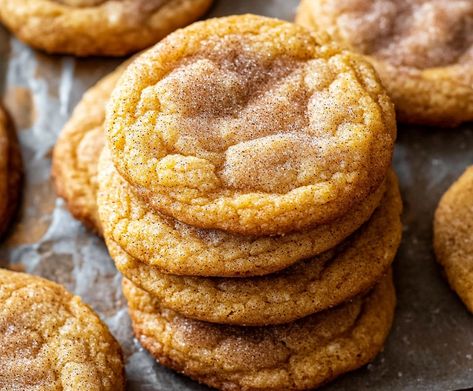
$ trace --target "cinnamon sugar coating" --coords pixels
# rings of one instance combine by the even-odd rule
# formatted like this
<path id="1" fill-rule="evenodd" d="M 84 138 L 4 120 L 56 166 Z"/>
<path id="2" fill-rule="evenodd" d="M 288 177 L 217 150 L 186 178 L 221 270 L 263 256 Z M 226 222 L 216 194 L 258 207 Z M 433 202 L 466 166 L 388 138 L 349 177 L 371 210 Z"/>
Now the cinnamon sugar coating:
<path id="1" fill-rule="evenodd" d="M 357 52 L 364 54 L 375 67 L 395 104 L 399 120 L 407 122 L 452 126 L 473 119 L 473 3 L 468 0 L 341 0 L 302 0 L 296 18 L 297 23 L 313 29 L 326 31 L 341 45 Z"/>
<path id="2" fill-rule="evenodd" d="M 109 152 L 105 149 L 99 165 L 99 175 L 100 189 L 98 197 L 99 209 L 106 237 L 115 242 L 128 253 L 142 262 L 166 273 L 182 275 L 232 277 L 262 275 L 278 271 L 302 259 L 317 255 L 334 247 L 367 221 L 381 201 L 386 188 L 384 183 L 371 195 L 339 219 L 303 232 L 297 232 L 281 236 L 251 237 L 227 233 L 222 231 L 199 229 L 179 222 L 152 210 L 131 191 L 129 185 L 116 171 L 111 161 Z"/>
<path id="3" fill-rule="evenodd" d="M 213 324 L 189 319 L 162 307 L 159 300 L 153 298 L 127 280 L 124 280 L 124 293 L 128 300 L 135 334 L 143 346 L 162 364 L 185 374 L 201 382 L 224 391 L 242 390 L 251 391 L 276 390 L 305 390 L 312 389 L 345 373 L 361 367 L 371 361 L 382 348 L 392 323 L 396 298 L 390 273 L 364 298 L 358 298 L 333 309 L 284 325 L 260 327 L 242 327 Z"/>
<path id="4" fill-rule="evenodd" d="M 136 60 L 127 70 L 114 91 L 107 110 L 106 129 L 113 158 L 118 170 L 134 187 L 136 192 L 154 208 L 185 223 L 207 229 L 219 229 L 246 235 L 282 234 L 329 222 L 341 216 L 380 185 L 390 165 L 395 132 L 393 107 L 371 67 L 361 57 L 345 51 L 293 24 L 251 15 L 206 20 L 174 33 Z"/>
<path id="5" fill-rule="evenodd" d="M 124 366 L 120 347 L 97 315 L 76 296 L 72 295 L 61 286 L 48 280 L 25 274 L 0 269 L 0 360 L 2 368 L 0 372 L 0 389 L 29 391 L 38 390 L 57 390 L 72 391 L 83 390 L 106 391 L 119 391 L 125 389 Z"/>
<path id="6" fill-rule="evenodd" d="M 0 0 L 0 20 L 23 41 L 32 46 L 50 53 L 64 53 L 85 56 L 97 55 L 120 56 L 146 48 L 154 44 L 171 32 L 194 21 L 204 14 L 211 5 L 212 0 L 14 0 Z"/>
<path id="7" fill-rule="evenodd" d="M 393 261 L 400 242 L 402 230 L 400 215 L 402 206 L 396 179 L 393 174 L 389 180 L 388 191 L 380 206 L 369 221 L 347 241 L 336 248 L 315 257 L 301 261 L 278 273 L 259 277 L 227 278 L 186 277 L 166 274 L 131 257 L 110 239 L 107 244 L 111 255 L 121 273 L 151 295 L 157 298 L 163 306 L 188 317 L 216 323 L 244 325 L 262 325 L 286 323 L 337 305 L 369 290 L 382 277 Z"/>
<path id="8" fill-rule="evenodd" d="M 452 289 L 457 292 L 469 311 L 473 313 L 473 167 L 469 167 L 442 197 L 435 213 L 434 224 L 434 248 L 438 262 L 443 266 L 447 278 Z"/>

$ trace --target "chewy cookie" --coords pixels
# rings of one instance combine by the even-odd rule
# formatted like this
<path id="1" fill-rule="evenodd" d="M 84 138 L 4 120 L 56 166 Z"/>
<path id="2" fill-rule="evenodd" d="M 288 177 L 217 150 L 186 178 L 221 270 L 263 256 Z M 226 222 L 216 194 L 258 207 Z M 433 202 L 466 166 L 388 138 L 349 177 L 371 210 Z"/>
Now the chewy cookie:
<path id="1" fill-rule="evenodd" d="M 473 313 L 473 167 L 469 167 L 444 195 L 441 199 L 435 214 L 434 225 L 434 248 L 438 262 L 443 266 L 450 285 L 458 294 L 469 310 Z"/>
<path id="2" fill-rule="evenodd" d="M 21 156 L 15 133 L 11 122 L 7 114 L 0 105 L 0 236 L 4 234 L 18 206 L 22 172 Z"/>
<path id="3" fill-rule="evenodd" d="M 406 122 L 450 126 L 454 126 L 462 122 L 473 120 L 473 1 L 466 0 L 302 0 L 297 13 L 296 22 L 310 28 L 327 32 L 341 45 L 357 52 L 364 54 L 375 67 L 395 104 L 399 120 Z"/>
<path id="4" fill-rule="evenodd" d="M 0 360 L 1 364 L 0 379 L 0 390 L 59 390 L 72 391 L 78 390 L 117 391 L 125 389 L 124 368 L 122 354 L 118 344 L 96 314 L 77 297 L 72 295 L 61 286 L 48 280 L 26 274 L 0 270 Z"/>
<path id="5" fill-rule="evenodd" d="M 393 107 L 371 66 L 361 56 L 345 51 L 291 23 L 252 15 L 207 20 L 175 32 L 140 57 L 129 66 L 114 90 L 107 111 L 105 127 L 114 162 L 119 172 L 151 207 L 184 223 L 205 229 L 218 229 L 245 235 L 270 235 L 288 233 L 331 222 L 342 216 L 380 186 L 389 168 L 396 131 Z"/>
<path id="6" fill-rule="evenodd" d="M 278 273 L 260 277 L 236 278 L 214 278 L 173 276 L 162 272 L 131 257 L 116 244 L 109 240 L 107 244 L 111 255 L 121 273 L 157 299 L 165 307 L 191 318 L 223 324 L 252 325 L 262 325 L 286 323 L 337 305 L 371 289 L 386 272 L 394 258 L 401 239 L 402 228 L 400 217 L 402 206 L 397 181 L 394 174 L 389 177 L 387 194 L 369 222 L 345 243 L 334 249 L 316 257 L 302 261 Z"/>
<path id="7" fill-rule="evenodd" d="M 23 41 L 36 48 L 52 53 L 65 53 L 81 56 L 101 55 L 120 56 L 146 48 L 154 44 L 171 32 L 196 20 L 206 12 L 213 0 L 13 0 L 0 0 L 0 20 Z"/>
<path id="8" fill-rule="evenodd" d="M 300 260 L 317 255 L 336 246 L 368 220 L 384 195 L 386 187 L 385 182 L 365 200 L 336 221 L 301 232 L 296 232 L 281 236 L 265 237 L 242 236 L 221 231 L 200 229 L 184 224 L 151 209 L 130 190 L 130 186 L 116 171 L 111 161 L 109 151 L 105 149 L 99 165 L 99 177 L 100 189 L 97 200 L 105 234 L 110 242 L 115 242 L 129 254 L 143 263 L 139 266 L 145 270 L 146 264 L 158 271 L 181 275 L 233 277 L 263 275 L 278 271 Z"/>
<path id="9" fill-rule="evenodd" d="M 52 163 L 52 171 L 56 189 L 59 196 L 65 199 L 68 208 L 75 217 L 97 233 L 102 234 L 102 228 L 98 214 L 96 198 L 98 186 L 97 181 L 97 162 L 104 144 L 103 124 L 105 116 L 105 105 L 118 79 L 128 63 L 125 63 L 86 92 L 61 132 L 54 149 Z"/>
<path id="10" fill-rule="evenodd" d="M 329 381 L 342 374 L 360 367 L 371 361 L 382 348 L 392 323 L 395 304 L 395 292 L 390 273 L 364 298 L 359 298 L 333 309 L 285 325 L 262 327 L 243 327 L 219 325 L 188 319 L 174 312 L 161 307 L 160 302 L 124 279 L 124 292 L 128 301 L 135 334 L 142 344 L 160 363 L 220 390 L 302 390 L 311 389 Z"/>

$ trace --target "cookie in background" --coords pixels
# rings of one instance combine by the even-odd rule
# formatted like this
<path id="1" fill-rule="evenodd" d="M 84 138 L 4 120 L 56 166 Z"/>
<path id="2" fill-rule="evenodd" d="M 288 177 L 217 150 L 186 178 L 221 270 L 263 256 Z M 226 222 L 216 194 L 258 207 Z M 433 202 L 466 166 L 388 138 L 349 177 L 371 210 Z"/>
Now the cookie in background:
<path id="1" fill-rule="evenodd" d="M 50 53 L 69 54 L 80 56 L 121 56 L 141 50 L 154 44 L 171 32 L 192 22 L 203 16 L 212 4 L 212 0 L 124 0 L 120 1 L 100 0 L 0 0 L 0 21 L 21 40 L 33 47 Z"/>
<path id="2" fill-rule="evenodd" d="M 437 260 L 443 267 L 448 281 L 453 290 L 459 295 L 469 311 L 473 313 L 473 167 L 469 167 L 442 197 L 435 213 L 434 224 L 434 247 Z"/>
<path id="3" fill-rule="evenodd" d="M 18 142 L 12 122 L 8 114 L 0 104 L 0 237 L 6 232 L 18 208 L 21 189 L 22 175 L 22 164 L 20 148 Z"/>
<path id="4" fill-rule="evenodd" d="M 98 214 L 96 203 L 96 196 L 98 187 L 97 178 L 97 163 L 104 144 L 103 124 L 105 117 L 105 106 L 116 83 L 128 63 L 127 61 L 110 74 L 106 76 L 84 94 L 81 100 L 74 110 L 70 118 L 61 131 L 53 151 L 52 166 L 52 174 L 56 190 L 59 196 L 65 200 L 67 207 L 73 216 L 99 235 L 102 236 L 102 227 Z"/>
<path id="5" fill-rule="evenodd" d="M 0 360 L 2 367 L 0 374 L 0 390 L 37 390 L 42 389 L 121 391 L 125 389 L 124 363 L 120 346 L 110 333 L 107 327 L 99 318 L 79 297 L 73 295 L 60 285 L 39 277 L 0 269 Z"/>
<path id="6" fill-rule="evenodd" d="M 453 127 L 461 123 L 473 120 L 473 2 L 462 0 L 439 1 L 432 0 L 302 0 L 297 11 L 296 22 L 311 29 L 328 32 L 337 43 L 351 50 L 362 54 L 373 64 L 396 106 L 398 120 L 402 122 Z"/>

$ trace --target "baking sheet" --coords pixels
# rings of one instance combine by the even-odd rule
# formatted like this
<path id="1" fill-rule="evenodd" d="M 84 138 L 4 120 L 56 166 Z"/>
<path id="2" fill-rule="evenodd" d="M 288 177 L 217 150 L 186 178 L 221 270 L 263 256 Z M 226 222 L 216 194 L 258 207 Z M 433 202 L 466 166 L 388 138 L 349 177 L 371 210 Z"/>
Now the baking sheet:
<path id="1" fill-rule="evenodd" d="M 155 363 L 133 338 L 124 300 L 120 291 L 120 279 L 101 241 L 86 230 L 69 215 L 62 200 L 57 199 L 50 180 L 51 150 L 62 127 L 85 90 L 120 63 L 120 59 L 77 59 L 61 56 L 48 56 L 30 49 L 13 38 L 0 27 L 0 93 L 15 119 L 25 161 L 26 181 L 21 212 L 10 234 L 0 246 L 0 265 L 5 266 L 9 261 L 16 268 L 57 281 L 80 296 L 100 314 L 124 349 L 129 390 L 158 391 L 195 391 L 208 389 Z M 409 390 L 452 390 L 473 387 L 473 318 L 447 286 L 433 257 L 431 224 L 434 210 L 441 195 L 466 166 L 473 163 L 473 124 L 446 130 L 400 125 L 394 164 L 400 178 L 405 206 L 404 219 L 404 237 L 395 265 L 395 277 L 398 295 L 398 304 L 394 326 L 385 349 L 373 363 L 326 386 L 323 390 Z M 298 0 L 219 0 L 210 12 L 211 16 L 250 12 L 292 20 Z"/>

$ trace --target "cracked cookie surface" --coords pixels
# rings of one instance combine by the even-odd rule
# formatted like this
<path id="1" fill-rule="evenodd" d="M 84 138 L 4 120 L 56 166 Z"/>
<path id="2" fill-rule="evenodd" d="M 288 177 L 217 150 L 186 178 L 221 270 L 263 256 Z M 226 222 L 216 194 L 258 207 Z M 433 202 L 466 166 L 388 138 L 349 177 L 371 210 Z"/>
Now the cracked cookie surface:
<path id="1" fill-rule="evenodd" d="M 473 3 L 468 0 L 342 0 L 302 0 L 297 13 L 296 22 L 312 29 L 327 31 L 340 44 L 365 55 L 374 65 L 396 106 L 400 121 L 438 125 L 454 126 L 462 122 L 473 120 Z"/>
<path id="2" fill-rule="evenodd" d="M 469 310 L 473 314 L 473 166 L 467 169 L 442 197 L 435 213 L 434 224 L 434 248 L 438 262 L 442 265 L 450 285 L 457 293 Z"/>
<path id="3" fill-rule="evenodd" d="M 135 192 L 155 209 L 190 225 L 248 235 L 266 235 L 287 233 L 330 222 L 341 216 L 380 185 L 390 165 L 396 130 L 392 105 L 371 66 L 359 56 L 343 50 L 297 26 L 283 21 L 250 15 L 208 20 L 195 24 L 170 35 L 128 67 L 113 93 L 108 107 L 105 126 L 114 162 L 119 172 L 133 185 Z"/>
<path id="4" fill-rule="evenodd" d="M 14 0 L 0 0 L 0 20 L 23 41 L 36 48 L 52 53 L 66 53 L 81 56 L 103 55 L 120 56 L 141 50 L 154 44 L 171 32 L 196 20 L 206 12 L 213 0 Z"/>
<path id="5" fill-rule="evenodd" d="M 125 385 L 123 360 L 120 347 L 108 330 L 95 313 L 77 297 L 69 293 L 60 285 L 35 276 L 0 269 L 0 360 L 2 367 L 0 374 L 0 389 L 5 390 L 52 390 L 76 391 L 81 390 L 108 391 L 124 390 Z"/>
<path id="6" fill-rule="evenodd" d="M 21 183 L 22 171 L 21 154 L 12 123 L 5 110 L 0 105 L 0 237 L 4 234 L 8 227 L 18 206 Z"/>
<path id="7" fill-rule="evenodd" d="M 218 389 L 227 391 L 236 390 L 260 391 L 265 390 L 302 390 L 311 389 L 329 381 L 344 373 L 358 368 L 370 362 L 382 348 L 392 323 L 396 298 L 390 272 L 369 294 L 330 310 L 284 325 L 261 327 L 242 327 L 213 324 L 189 319 L 162 307 L 160 302 L 135 286 L 129 280 L 124 280 L 124 293 L 128 301 L 135 334 L 143 346 L 162 364 Z"/>
<path id="8" fill-rule="evenodd" d="M 368 220 L 380 203 L 386 188 L 385 182 L 374 193 L 339 219 L 306 231 L 271 237 L 251 237 L 226 233 L 222 231 L 199 229 L 179 222 L 152 210 L 130 190 L 128 183 L 118 174 L 111 161 L 110 154 L 107 148 L 103 153 L 99 167 L 99 177 L 100 189 L 97 199 L 106 237 L 115 242 L 133 257 L 163 272 L 181 275 L 230 277 L 263 275 L 278 271 L 300 260 L 319 254 L 336 246 Z"/>
<path id="9" fill-rule="evenodd" d="M 348 240 L 337 248 L 310 259 L 299 262 L 281 272 L 260 277 L 234 278 L 184 277 L 166 274 L 131 257 L 110 239 L 107 244 L 111 255 L 121 273 L 160 301 L 163 306 L 176 311 L 188 317 L 216 323 L 244 325 L 260 325 L 285 323 L 337 305 L 369 290 L 382 277 L 393 261 L 400 242 L 402 228 L 400 217 L 402 207 L 398 186 L 393 173 L 389 180 L 387 193 L 380 206 L 366 224 Z"/>

